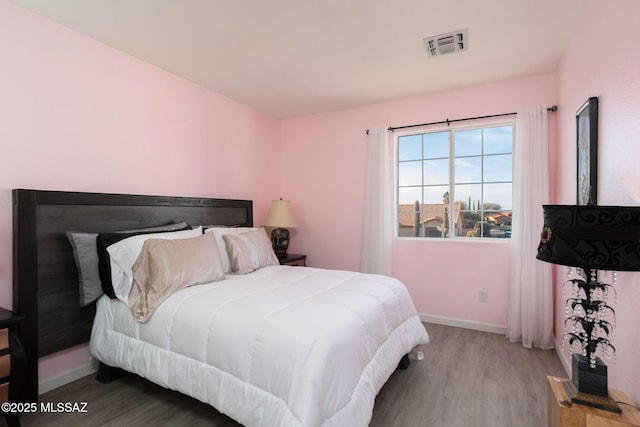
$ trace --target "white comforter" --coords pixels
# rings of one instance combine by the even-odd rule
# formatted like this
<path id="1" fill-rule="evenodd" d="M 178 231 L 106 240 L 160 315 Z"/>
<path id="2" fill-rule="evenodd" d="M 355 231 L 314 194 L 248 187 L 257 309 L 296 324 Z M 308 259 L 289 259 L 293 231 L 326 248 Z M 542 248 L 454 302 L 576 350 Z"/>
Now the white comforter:
<path id="1" fill-rule="evenodd" d="M 179 291 L 164 301 L 146 324 L 136 323 L 123 302 L 102 297 L 99 301 L 91 338 L 90 351 L 100 361 L 138 374 L 162 386 L 176 390 L 208 403 L 246 426 L 366 426 L 371 418 L 375 397 L 396 367 L 401 357 L 417 345 L 428 343 L 428 337 L 405 286 L 394 278 L 350 272 L 299 267 L 269 266 L 247 275 L 231 276 L 220 282 L 192 287 Z"/>

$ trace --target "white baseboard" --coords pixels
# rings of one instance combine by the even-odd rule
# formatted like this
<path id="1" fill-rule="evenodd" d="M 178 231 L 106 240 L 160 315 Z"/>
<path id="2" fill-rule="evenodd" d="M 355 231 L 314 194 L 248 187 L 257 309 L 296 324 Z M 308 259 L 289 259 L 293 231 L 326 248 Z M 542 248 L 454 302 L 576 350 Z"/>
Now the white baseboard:
<path id="1" fill-rule="evenodd" d="M 54 376 L 46 379 L 39 382 L 38 389 L 38 394 L 40 395 L 74 381 L 97 372 L 99 364 L 97 360 L 93 359 L 87 363 Z"/>
<path id="2" fill-rule="evenodd" d="M 572 369 L 570 356 L 567 356 L 567 354 L 563 352 L 562 345 L 561 343 L 556 342 L 555 349 L 558 356 L 564 369 L 567 374 L 567 378 L 571 378 Z"/>
<path id="3" fill-rule="evenodd" d="M 424 322 L 456 327 L 499 334 L 506 335 L 506 327 L 490 324 L 468 321 L 445 317 L 428 315 L 424 314 L 419 314 L 420 319 Z"/>

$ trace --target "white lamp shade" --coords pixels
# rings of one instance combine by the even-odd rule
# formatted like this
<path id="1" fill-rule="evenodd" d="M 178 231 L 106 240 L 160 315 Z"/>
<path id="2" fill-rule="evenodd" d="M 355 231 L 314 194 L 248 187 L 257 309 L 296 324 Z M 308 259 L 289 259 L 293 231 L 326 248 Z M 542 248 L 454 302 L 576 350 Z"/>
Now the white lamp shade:
<path id="1" fill-rule="evenodd" d="M 294 228 L 298 226 L 292 214 L 290 206 L 290 201 L 281 199 L 279 200 L 273 200 L 266 220 L 264 222 L 262 226 L 280 228 Z"/>

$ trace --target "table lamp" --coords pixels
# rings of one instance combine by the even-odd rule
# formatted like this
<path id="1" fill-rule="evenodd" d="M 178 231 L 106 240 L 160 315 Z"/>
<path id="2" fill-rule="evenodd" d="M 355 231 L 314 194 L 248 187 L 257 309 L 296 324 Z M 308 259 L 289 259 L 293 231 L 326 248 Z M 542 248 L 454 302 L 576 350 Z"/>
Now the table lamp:
<path id="1" fill-rule="evenodd" d="M 297 227 L 297 223 L 293 217 L 290 206 L 290 201 L 281 199 L 279 200 L 273 200 L 267 218 L 263 224 L 263 226 L 274 228 L 271 233 L 271 239 L 274 251 L 277 257 L 284 258 L 287 256 L 287 251 L 289 243 L 289 228 L 293 228 Z"/>
<path id="2" fill-rule="evenodd" d="M 614 412 L 621 413 L 620 408 L 608 393 L 607 376 L 607 366 L 598 356 L 611 356 L 616 350 L 609 339 L 615 322 L 615 311 L 608 303 L 610 298 L 615 296 L 615 271 L 640 271 L 640 207 L 581 205 L 544 205 L 544 224 L 536 258 L 548 262 L 576 268 L 582 279 L 568 279 L 563 286 L 563 293 L 569 288 L 571 293 L 566 300 L 563 344 L 568 338 L 572 353 L 572 379 L 563 386 L 573 402 Z M 613 285 L 598 280 L 598 270 L 611 271 Z"/>

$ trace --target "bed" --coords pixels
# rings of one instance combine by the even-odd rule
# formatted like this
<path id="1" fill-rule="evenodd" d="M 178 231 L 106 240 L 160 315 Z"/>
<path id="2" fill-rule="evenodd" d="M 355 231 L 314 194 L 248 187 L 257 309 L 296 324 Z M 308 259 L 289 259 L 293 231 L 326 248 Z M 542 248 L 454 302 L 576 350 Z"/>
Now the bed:
<path id="1" fill-rule="evenodd" d="M 70 230 L 101 233 L 180 221 L 237 228 L 253 226 L 251 201 L 216 199 L 14 190 L 14 308 L 31 320 L 24 323 L 20 334 L 27 354 L 45 355 L 85 342 L 91 333 L 90 352 L 106 367 L 118 367 L 201 400 L 245 425 L 321 426 L 368 425 L 376 394 L 399 364 L 414 347 L 428 342 L 427 333 L 419 320 L 405 286 L 393 278 L 351 272 L 270 264 L 242 274 L 227 272 L 212 282 L 186 287 L 167 296 L 142 322 L 130 300 L 101 296 L 97 302 L 79 308 L 77 270 L 65 233 Z M 37 399 L 37 358 L 30 358 L 23 396 L 24 401 Z"/>

